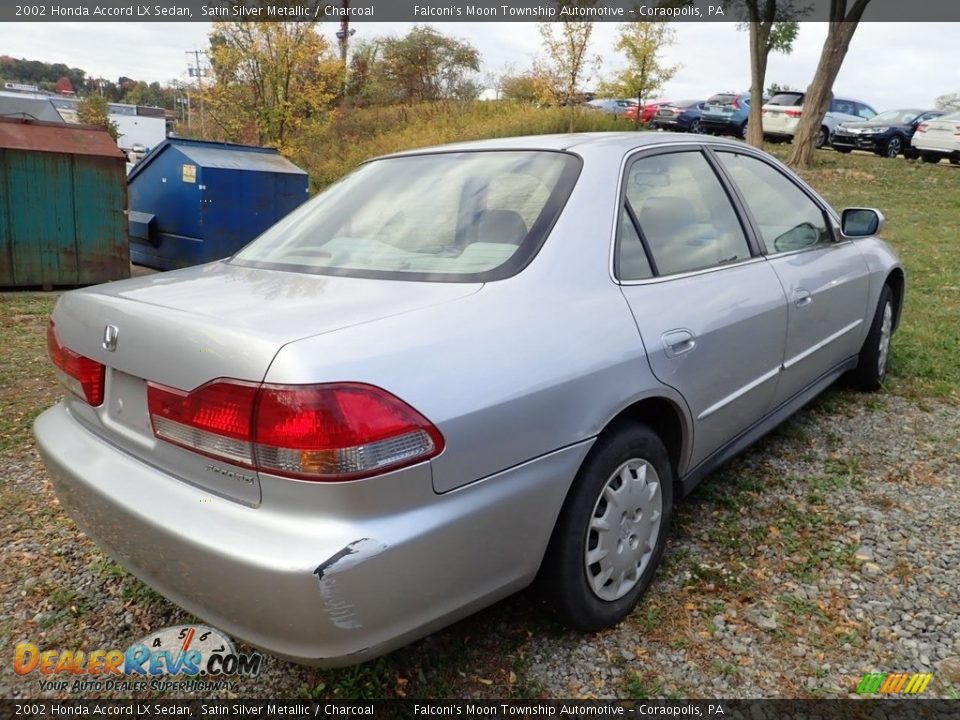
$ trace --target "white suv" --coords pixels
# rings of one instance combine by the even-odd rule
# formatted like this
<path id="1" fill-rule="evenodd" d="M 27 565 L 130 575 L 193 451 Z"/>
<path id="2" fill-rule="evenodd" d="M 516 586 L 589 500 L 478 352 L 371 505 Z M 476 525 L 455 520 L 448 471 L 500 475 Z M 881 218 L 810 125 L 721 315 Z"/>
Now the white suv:
<path id="1" fill-rule="evenodd" d="M 799 91 L 786 91 L 775 94 L 762 108 L 762 125 L 765 138 L 774 142 L 791 140 L 796 133 L 803 110 L 804 93 Z M 822 121 L 822 125 L 816 139 L 816 147 L 827 145 L 838 125 L 843 122 L 872 119 L 877 113 L 872 107 L 860 101 L 846 98 L 833 98 L 829 108 Z"/>

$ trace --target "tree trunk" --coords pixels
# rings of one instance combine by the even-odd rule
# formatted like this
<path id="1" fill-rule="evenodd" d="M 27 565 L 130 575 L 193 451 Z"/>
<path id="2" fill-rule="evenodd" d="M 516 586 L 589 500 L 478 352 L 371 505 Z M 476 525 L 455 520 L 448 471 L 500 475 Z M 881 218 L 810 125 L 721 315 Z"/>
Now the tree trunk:
<path id="1" fill-rule="evenodd" d="M 859 20 L 830 21 L 828 33 L 813 80 L 807 89 L 803 104 L 803 112 L 787 163 L 797 169 L 809 168 L 814 162 L 815 145 L 817 136 L 822 126 L 822 120 L 830 105 L 833 84 L 841 68 L 842 64 L 859 21 Z"/>
<path id="2" fill-rule="evenodd" d="M 749 27 L 751 67 L 750 108 L 746 141 L 757 148 L 763 148 L 762 113 L 763 98 L 768 55 L 767 46 L 772 24 L 767 22 L 750 22 Z"/>

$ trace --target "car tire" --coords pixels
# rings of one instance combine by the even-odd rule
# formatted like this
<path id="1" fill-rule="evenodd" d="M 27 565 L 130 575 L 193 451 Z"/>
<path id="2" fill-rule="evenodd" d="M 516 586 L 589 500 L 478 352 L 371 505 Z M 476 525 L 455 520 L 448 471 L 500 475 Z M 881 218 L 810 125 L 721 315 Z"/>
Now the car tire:
<path id="1" fill-rule="evenodd" d="M 940 159 L 939 155 L 932 154 L 928 153 L 925 153 L 921 156 L 923 161 L 928 163 L 935 164 L 939 163 Z"/>
<path id="2" fill-rule="evenodd" d="M 738 131 L 739 139 L 746 140 L 748 133 L 748 121 L 744 121 L 740 126 Z"/>
<path id="3" fill-rule="evenodd" d="M 672 513 L 673 493 L 673 475 L 667 452 L 660 437 L 645 425 L 625 423 L 600 437 L 579 470 L 557 521 L 540 573 L 540 587 L 547 601 L 566 624 L 585 632 L 594 632 L 616 624 L 631 612 L 652 581 L 663 554 Z"/>
<path id="4" fill-rule="evenodd" d="M 883 155 L 887 158 L 895 158 L 902 152 L 902 139 L 898 136 L 894 136 L 888 140 L 884 148 Z"/>
<path id="5" fill-rule="evenodd" d="M 691 123 L 689 127 L 689 132 L 695 134 L 703 134 L 700 120 L 694 119 Z"/>
<path id="6" fill-rule="evenodd" d="M 815 147 L 819 149 L 823 147 L 828 144 L 829 138 L 829 130 L 823 125 L 818 132 L 815 141 Z"/>
<path id="7" fill-rule="evenodd" d="M 950 157 L 949 160 L 950 164 L 955 165 L 960 165 L 960 158 L 954 157 Z"/>
<path id="8" fill-rule="evenodd" d="M 881 292 L 876 311 L 870 329 L 859 354 L 858 364 L 853 373 L 853 380 L 857 386 L 866 391 L 876 391 L 881 387 L 886 375 L 894 323 L 893 293 L 889 285 L 885 284 Z"/>

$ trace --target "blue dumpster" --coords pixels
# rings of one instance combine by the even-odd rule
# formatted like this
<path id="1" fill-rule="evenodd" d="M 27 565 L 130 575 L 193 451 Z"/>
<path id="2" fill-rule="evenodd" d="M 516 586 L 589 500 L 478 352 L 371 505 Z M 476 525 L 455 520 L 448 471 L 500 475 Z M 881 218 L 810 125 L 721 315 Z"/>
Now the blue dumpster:
<path id="1" fill-rule="evenodd" d="M 305 201 L 309 194 L 307 173 L 285 159 L 275 149 L 170 137 L 152 150 L 128 175 L 130 255 L 134 263 L 160 269 L 173 269 L 209 262 L 231 255 Z"/>

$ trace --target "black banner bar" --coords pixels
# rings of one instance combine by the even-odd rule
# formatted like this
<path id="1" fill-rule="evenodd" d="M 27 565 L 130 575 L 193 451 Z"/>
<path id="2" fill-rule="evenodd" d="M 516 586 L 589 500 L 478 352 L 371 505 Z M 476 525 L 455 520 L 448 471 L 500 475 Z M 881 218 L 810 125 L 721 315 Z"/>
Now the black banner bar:
<path id="1" fill-rule="evenodd" d="M 117 0 L 19 0 L 0 4 L 0 22 L 131 22 L 205 22 L 221 20 L 278 21 L 340 21 L 346 12 L 352 22 L 534 22 L 573 20 L 590 20 L 604 22 L 626 22 L 660 20 L 687 22 L 737 22 L 743 20 L 742 5 L 725 0 L 480 0 L 351 0 L 347 8 L 336 0 Z M 921 0 L 914 2 L 899 0 L 871 0 L 862 19 L 866 22 L 903 22 L 960 21 L 960 3 L 955 0 Z M 797 19 L 808 21 L 830 20 L 830 0 L 810 0 L 799 5 L 807 9 Z"/>
<path id="2" fill-rule="evenodd" d="M 0 718 L 48 719 L 78 717 L 160 719 L 175 718 L 319 718 L 325 720 L 375 718 L 406 718 L 521 719 L 556 718 L 560 720 L 583 720 L 595 718 L 718 718 L 742 720 L 842 720 L 854 719 L 891 720 L 956 718 L 960 713 L 960 703 L 944 700 L 650 700 L 623 701 L 584 700 L 379 700 L 371 701 L 299 700 L 225 700 L 0 700 Z"/>

